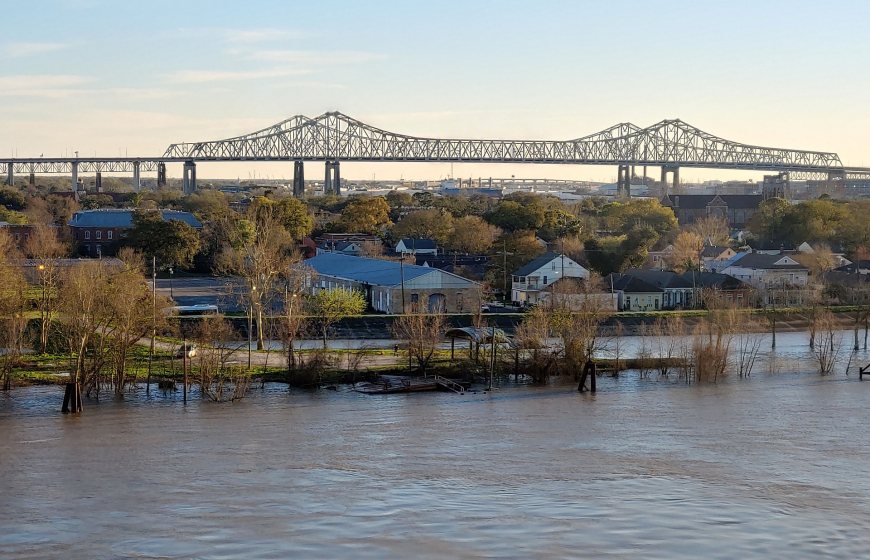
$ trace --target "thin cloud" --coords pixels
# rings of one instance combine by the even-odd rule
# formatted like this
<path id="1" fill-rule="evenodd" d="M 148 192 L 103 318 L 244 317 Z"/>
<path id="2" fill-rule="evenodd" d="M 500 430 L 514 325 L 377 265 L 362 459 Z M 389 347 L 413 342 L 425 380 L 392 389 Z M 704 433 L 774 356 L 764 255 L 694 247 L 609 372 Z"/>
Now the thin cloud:
<path id="1" fill-rule="evenodd" d="M 170 81 L 181 83 L 204 83 L 228 81 L 237 81 L 263 79 L 275 78 L 308 74 L 310 72 L 304 70 L 283 68 L 273 68 L 269 69 L 238 71 L 189 70 L 175 72 L 169 75 Z"/>
<path id="2" fill-rule="evenodd" d="M 253 52 L 248 55 L 249 59 L 272 62 L 306 64 L 357 64 L 378 61 L 388 58 L 383 54 L 363 51 L 315 51 L 293 50 L 263 50 Z"/>
<path id="3" fill-rule="evenodd" d="M 0 96 L 25 96 L 54 98 L 67 97 L 81 92 L 80 86 L 89 82 L 91 78 L 75 75 L 45 75 L 14 75 L 0 76 L 0 80 L 5 85 L 0 90 Z"/>
<path id="4" fill-rule="evenodd" d="M 2 52 L 8 57 L 15 58 L 19 58 L 54 52 L 66 49 L 70 46 L 64 43 L 44 42 L 21 42 L 8 44 L 2 48 Z"/>
<path id="5" fill-rule="evenodd" d="M 304 37 L 304 33 L 294 31 L 271 28 L 264 28 L 262 29 L 232 29 L 224 31 L 225 39 L 230 42 L 237 43 L 257 43 L 279 41 L 294 38 Z"/>

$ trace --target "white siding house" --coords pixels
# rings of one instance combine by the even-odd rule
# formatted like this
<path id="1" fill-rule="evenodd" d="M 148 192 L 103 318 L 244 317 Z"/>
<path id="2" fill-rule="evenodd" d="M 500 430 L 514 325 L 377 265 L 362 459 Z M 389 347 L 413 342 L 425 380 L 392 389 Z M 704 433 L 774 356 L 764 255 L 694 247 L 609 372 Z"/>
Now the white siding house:
<path id="1" fill-rule="evenodd" d="M 581 265 L 565 255 L 553 252 L 548 252 L 530 262 L 513 273 L 511 288 L 511 299 L 516 304 L 537 304 L 541 298 L 541 292 L 562 278 L 589 279 L 589 271 Z"/>

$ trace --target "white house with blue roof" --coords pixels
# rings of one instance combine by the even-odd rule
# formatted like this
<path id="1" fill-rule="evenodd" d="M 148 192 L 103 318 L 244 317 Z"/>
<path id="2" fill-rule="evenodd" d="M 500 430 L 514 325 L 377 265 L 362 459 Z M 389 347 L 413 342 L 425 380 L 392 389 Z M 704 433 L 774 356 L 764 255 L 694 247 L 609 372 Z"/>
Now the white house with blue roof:
<path id="1" fill-rule="evenodd" d="M 451 313 L 474 312 L 479 306 L 479 283 L 440 269 L 392 261 L 323 252 L 305 262 L 316 274 L 309 284 L 312 291 L 348 288 L 363 292 L 369 305 L 376 311 L 387 313 L 402 313 L 404 304 L 404 311 L 441 311 Z"/>

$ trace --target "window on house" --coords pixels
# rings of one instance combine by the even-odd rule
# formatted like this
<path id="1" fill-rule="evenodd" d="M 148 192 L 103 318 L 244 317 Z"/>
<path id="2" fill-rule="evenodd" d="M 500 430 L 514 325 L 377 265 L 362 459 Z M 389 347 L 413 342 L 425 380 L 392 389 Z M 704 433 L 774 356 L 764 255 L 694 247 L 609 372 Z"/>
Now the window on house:
<path id="1" fill-rule="evenodd" d="M 543 276 L 543 284 L 546 285 L 548 284 L 548 278 L 545 274 L 545 276 Z"/>
<path id="2" fill-rule="evenodd" d="M 413 293 L 411 294 L 411 298 L 410 300 L 412 304 L 415 304 L 419 302 L 419 294 L 417 293 Z"/>
<path id="3" fill-rule="evenodd" d="M 464 304 L 463 293 L 459 292 L 457 292 L 456 297 L 456 307 L 458 311 L 462 311 L 464 307 Z"/>
<path id="4" fill-rule="evenodd" d="M 96 239 L 101 240 L 102 238 L 102 232 L 101 230 L 97 230 L 96 233 Z"/>
<path id="5" fill-rule="evenodd" d="M 91 236 L 90 233 L 92 233 L 88 230 L 87 229 L 84 233 L 84 237 L 86 240 L 90 240 Z"/>
<path id="6" fill-rule="evenodd" d="M 113 238 L 113 232 L 112 230 L 108 230 L 107 233 L 107 239 L 110 240 Z"/>

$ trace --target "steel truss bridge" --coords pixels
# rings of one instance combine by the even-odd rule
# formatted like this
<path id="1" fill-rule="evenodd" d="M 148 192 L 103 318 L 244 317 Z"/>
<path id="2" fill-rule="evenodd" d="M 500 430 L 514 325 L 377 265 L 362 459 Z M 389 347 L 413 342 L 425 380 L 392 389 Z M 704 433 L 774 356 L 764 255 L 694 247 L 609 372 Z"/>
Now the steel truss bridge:
<path id="1" fill-rule="evenodd" d="M 159 184 L 166 184 L 166 163 L 179 162 L 184 164 L 183 185 L 186 193 L 196 189 L 196 162 L 294 161 L 294 193 L 301 195 L 304 187 L 303 161 L 322 161 L 326 163 L 325 191 L 340 192 L 339 162 L 425 162 L 566 164 L 618 166 L 618 192 L 628 197 L 631 179 L 637 166 L 660 167 L 662 183 L 666 184 L 668 173 L 672 174 L 674 184 L 679 183 L 679 169 L 683 167 L 719 169 L 768 171 L 787 174 L 790 179 L 838 181 L 870 180 L 870 168 L 845 167 L 836 153 L 757 146 L 727 140 L 705 132 L 680 120 L 664 120 L 645 128 L 629 123 L 621 123 L 596 133 L 571 140 L 502 140 L 426 138 L 395 133 L 377 128 L 337 112 L 329 112 L 315 118 L 296 116 L 252 133 L 220 140 L 173 144 L 159 157 L 16 158 L 0 160 L 7 167 L 7 183 L 11 184 L 15 174 L 29 174 L 32 183 L 34 174 L 53 173 L 71 174 L 75 186 L 79 173 L 96 173 L 98 185 L 101 173 L 133 173 L 135 188 L 141 187 L 140 172 L 157 172 Z"/>

